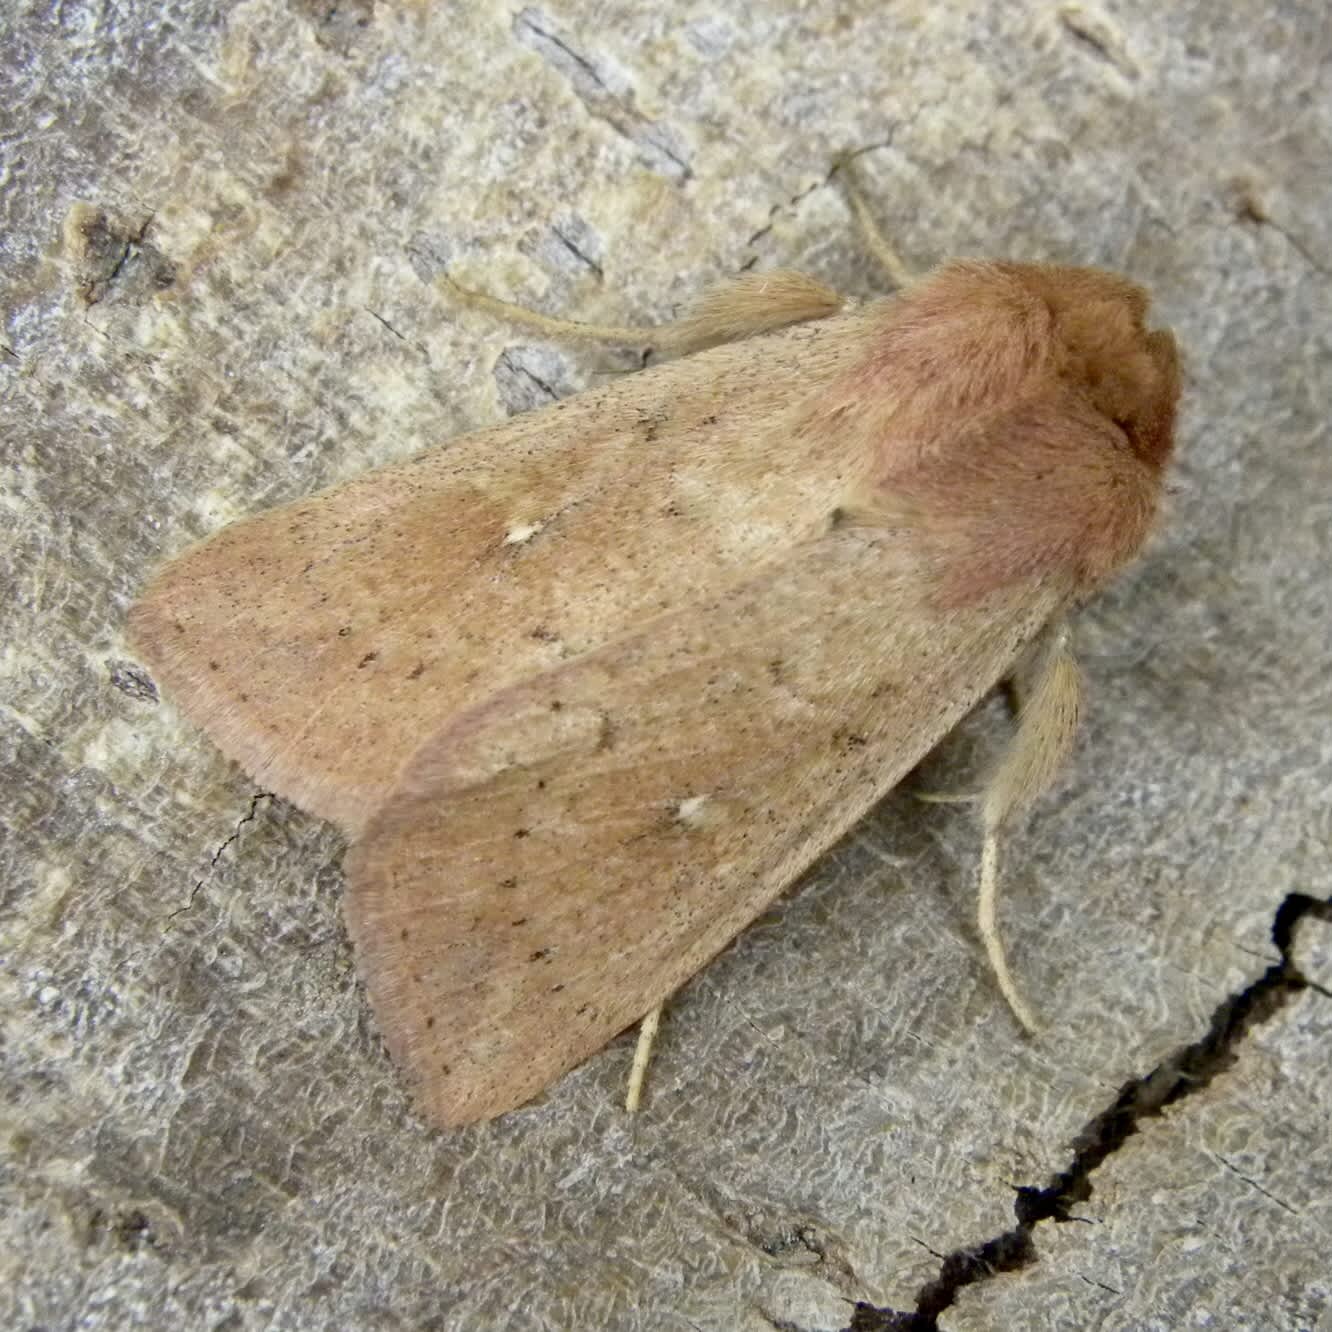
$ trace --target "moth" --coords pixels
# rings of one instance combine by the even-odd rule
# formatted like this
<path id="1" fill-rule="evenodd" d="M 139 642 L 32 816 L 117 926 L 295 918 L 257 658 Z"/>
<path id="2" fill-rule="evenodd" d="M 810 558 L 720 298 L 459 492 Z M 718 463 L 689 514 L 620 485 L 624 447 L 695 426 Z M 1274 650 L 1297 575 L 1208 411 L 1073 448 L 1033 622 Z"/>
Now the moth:
<path id="1" fill-rule="evenodd" d="M 663 330 L 597 330 L 517 313 L 547 331 L 650 341 L 678 358 L 228 527 L 169 563 L 131 613 L 132 641 L 176 704 L 259 782 L 348 833 L 346 920 L 378 1024 L 423 1113 L 438 1126 L 482 1120 L 519 1106 L 665 1001 L 846 832 L 1001 680 L 1017 680 L 1022 702 L 1011 746 L 983 791 L 980 928 L 1003 993 L 1022 1022 L 1031 1021 L 1008 972 L 994 922 L 998 833 L 1047 785 L 1074 736 L 1081 693 L 1065 616 L 1138 552 L 1153 526 L 1172 443 L 1180 377 L 1172 334 L 1147 328 L 1148 295 L 1129 280 L 1094 268 L 957 260 L 859 307 L 799 273 L 747 275 Z"/>

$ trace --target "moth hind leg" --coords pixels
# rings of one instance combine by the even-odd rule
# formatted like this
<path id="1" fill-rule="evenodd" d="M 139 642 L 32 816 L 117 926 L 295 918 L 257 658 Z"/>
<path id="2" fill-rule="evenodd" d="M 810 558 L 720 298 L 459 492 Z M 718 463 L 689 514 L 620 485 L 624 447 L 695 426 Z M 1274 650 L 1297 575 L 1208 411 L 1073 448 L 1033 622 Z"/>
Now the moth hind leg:
<path id="1" fill-rule="evenodd" d="M 997 923 L 999 833 L 1024 809 L 1049 787 L 1073 744 L 1081 710 L 1082 678 L 1071 648 L 1069 627 L 1062 622 L 1045 629 L 1016 673 L 1014 682 L 1020 708 L 1018 727 L 1000 764 L 989 778 L 982 799 L 983 844 L 978 905 L 978 928 L 999 989 L 1022 1028 L 1035 1031 L 1037 1022 L 1020 995 L 1011 974 Z"/>
<path id="2" fill-rule="evenodd" d="M 635 1114 L 639 1109 L 647 1070 L 655 1043 L 664 1005 L 658 1005 L 641 1020 L 638 1037 L 626 1091 L 625 1109 L 628 1114 Z"/>
<path id="3" fill-rule="evenodd" d="M 462 286 L 446 275 L 439 279 L 440 286 L 454 301 L 559 340 L 590 342 L 618 346 L 652 346 L 669 355 L 684 355 L 709 347 L 833 315 L 845 305 L 842 296 L 809 276 L 788 269 L 746 274 L 723 284 L 696 301 L 680 319 L 661 325 L 640 327 L 589 323 L 552 317 Z"/>

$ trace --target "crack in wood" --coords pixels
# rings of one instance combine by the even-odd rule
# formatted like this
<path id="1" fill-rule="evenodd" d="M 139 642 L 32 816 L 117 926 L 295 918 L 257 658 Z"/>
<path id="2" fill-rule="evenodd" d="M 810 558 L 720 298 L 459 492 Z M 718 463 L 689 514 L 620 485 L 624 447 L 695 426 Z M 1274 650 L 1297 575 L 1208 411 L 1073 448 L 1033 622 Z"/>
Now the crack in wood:
<path id="1" fill-rule="evenodd" d="M 257 807 L 260 802 L 276 799 L 275 793 L 262 791 L 254 794 L 251 798 L 248 812 L 236 823 L 232 832 L 215 850 L 209 862 L 207 872 L 196 881 L 185 904 L 169 913 L 166 919 L 168 923 L 191 910 L 205 882 L 228 848 L 239 839 L 244 826 L 254 821 L 257 816 Z"/>
<path id="2" fill-rule="evenodd" d="M 1307 989 L 1322 990 L 1305 977 L 1295 959 L 1296 932 L 1302 920 L 1316 918 L 1332 922 L 1332 898 L 1320 899 L 1296 892 L 1286 897 L 1274 914 L 1271 937 L 1279 956 L 1258 978 L 1238 993 L 1227 996 L 1215 1009 L 1205 1034 L 1174 1052 L 1146 1074 L 1125 1083 L 1110 1106 L 1091 1119 L 1074 1140 L 1072 1163 L 1044 1186 L 1019 1186 L 1014 1206 L 1017 1225 L 977 1246 L 955 1250 L 942 1258 L 938 1276 L 921 1288 L 914 1311 L 899 1311 L 860 1302 L 845 1332 L 939 1332 L 938 1316 L 953 1305 L 963 1288 L 1033 1264 L 1039 1257 L 1032 1234 L 1043 1221 L 1077 1221 L 1069 1209 L 1092 1196 L 1092 1174 L 1138 1132 L 1143 1121 L 1159 1116 L 1167 1106 L 1196 1095 L 1236 1064 L 1250 1029 L 1276 1014 L 1294 994 Z M 1261 1192 L 1266 1193 L 1255 1181 L 1242 1177 Z"/>

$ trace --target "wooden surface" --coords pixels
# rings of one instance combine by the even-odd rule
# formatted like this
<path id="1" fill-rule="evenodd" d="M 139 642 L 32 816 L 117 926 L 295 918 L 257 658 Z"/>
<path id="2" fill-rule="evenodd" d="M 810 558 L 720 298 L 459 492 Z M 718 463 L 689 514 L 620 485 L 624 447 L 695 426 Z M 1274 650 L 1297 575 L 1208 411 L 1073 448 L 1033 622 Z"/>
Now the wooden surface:
<path id="1" fill-rule="evenodd" d="M 1316 7 L 797 4 L 565 5 L 173 4 L 127 12 L 79 1 L 6 10 L 0 124 L 0 497 L 5 511 L 0 638 L 0 996 L 6 1168 L 0 1180 L 0 1323 L 22 1328 L 757 1329 L 1331 1328 L 1332 1108 L 1327 903 L 1332 849 L 1332 446 L 1325 421 L 1332 396 L 1329 21 Z M 623 1037 L 524 1112 L 448 1135 L 416 1121 L 368 1020 L 340 918 L 342 844 L 334 831 L 257 791 L 176 716 L 124 644 L 124 612 L 156 563 L 221 524 L 592 383 L 633 358 L 571 351 L 445 305 L 429 281 L 440 272 L 553 313 L 622 322 L 662 319 L 714 280 L 748 266 L 796 265 L 859 297 L 878 284 L 827 169 L 839 150 L 876 145 L 859 159 L 884 227 L 916 267 L 956 253 L 1103 263 L 1149 284 L 1187 354 L 1186 402 L 1168 523 L 1145 559 L 1080 619 L 1093 708 L 1073 765 L 1008 852 L 1004 927 L 1021 980 L 1049 1023 L 1035 1042 L 1020 1040 L 989 979 L 970 920 L 977 840 L 969 811 L 898 796 L 679 996 L 668 1012 L 643 1114 L 629 1124 L 618 1107 L 632 1042 Z M 984 708 L 916 779 L 926 789 L 965 787 L 1007 726 L 998 704 Z"/>

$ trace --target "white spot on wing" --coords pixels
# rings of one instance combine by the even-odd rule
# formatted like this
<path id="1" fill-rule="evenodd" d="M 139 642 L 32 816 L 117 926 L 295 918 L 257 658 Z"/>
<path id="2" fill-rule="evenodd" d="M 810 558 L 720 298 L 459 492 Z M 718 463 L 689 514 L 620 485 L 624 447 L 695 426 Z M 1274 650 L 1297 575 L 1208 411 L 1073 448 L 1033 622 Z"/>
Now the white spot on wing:
<path id="1" fill-rule="evenodd" d="M 687 825 L 698 826 L 703 822 L 705 806 L 709 803 L 709 796 L 705 795 L 689 796 L 680 801 L 677 807 L 676 816 L 678 821 Z"/>
<path id="2" fill-rule="evenodd" d="M 518 524 L 510 528 L 506 533 L 503 540 L 503 545 L 515 545 L 525 543 L 540 532 L 545 524 L 541 520 L 533 523 Z"/>

